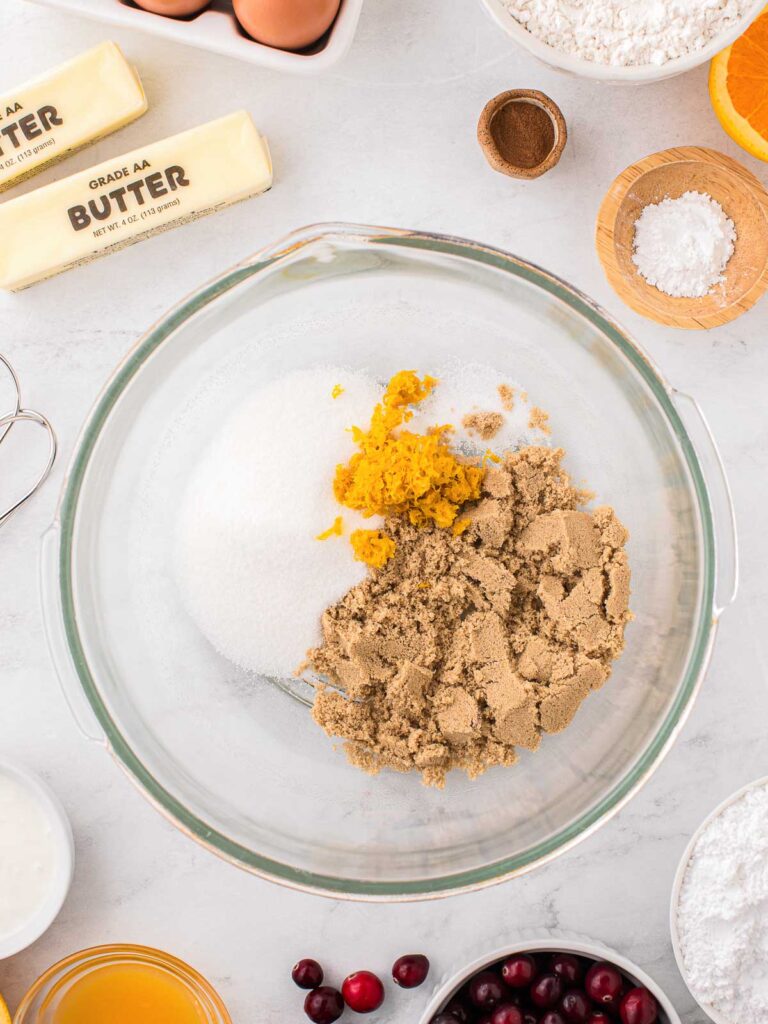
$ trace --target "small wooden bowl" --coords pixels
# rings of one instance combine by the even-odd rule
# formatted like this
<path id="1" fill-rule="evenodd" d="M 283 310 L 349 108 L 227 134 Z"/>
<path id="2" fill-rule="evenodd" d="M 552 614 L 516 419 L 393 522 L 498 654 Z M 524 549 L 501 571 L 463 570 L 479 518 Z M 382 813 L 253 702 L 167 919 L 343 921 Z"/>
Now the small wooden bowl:
<path id="1" fill-rule="evenodd" d="M 564 117 L 558 106 L 545 94 L 536 90 L 516 89 L 500 93 L 487 102 L 481 113 L 477 128 L 477 137 L 487 161 L 494 170 L 512 177 L 531 180 L 539 177 L 554 167 L 559 161 L 567 141 L 567 129 Z M 543 159 L 532 166 L 519 166 L 509 160 L 500 152 L 493 128 L 494 119 L 509 104 L 528 103 L 538 107 L 546 113 L 552 125 L 554 135 L 551 148 Z"/>
<path id="2" fill-rule="evenodd" d="M 598 214 L 596 234 L 597 251 L 607 277 L 616 292 L 633 310 L 661 324 L 687 329 L 706 329 L 730 322 L 752 307 L 768 288 L 768 194 L 759 180 L 736 161 L 714 150 L 685 146 L 653 154 L 622 172 L 610 187 Z M 635 223 L 645 206 L 670 198 L 678 198 L 687 191 L 706 193 L 716 200 L 734 223 L 737 235 L 734 253 L 724 272 L 725 281 L 710 294 L 700 298 L 677 298 L 666 295 L 643 279 L 632 260 Z"/>

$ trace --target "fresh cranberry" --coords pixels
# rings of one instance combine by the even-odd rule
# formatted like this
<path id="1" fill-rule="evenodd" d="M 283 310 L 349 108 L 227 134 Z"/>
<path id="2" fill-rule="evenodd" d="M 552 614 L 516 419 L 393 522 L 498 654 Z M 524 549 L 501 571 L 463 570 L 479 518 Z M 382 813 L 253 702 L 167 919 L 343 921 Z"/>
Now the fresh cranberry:
<path id="1" fill-rule="evenodd" d="M 459 998 L 453 998 L 442 1012 L 450 1015 L 461 1024 L 469 1024 L 470 1018 L 470 1013 L 466 1005 Z"/>
<path id="2" fill-rule="evenodd" d="M 492 1014 L 484 1014 L 476 1020 L 476 1024 L 492 1024 Z"/>
<path id="3" fill-rule="evenodd" d="M 521 1010 L 515 1005 L 509 1002 L 505 1002 L 496 1008 L 491 1015 L 491 1024 L 523 1024 L 523 1016 Z"/>
<path id="4" fill-rule="evenodd" d="M 586 992 L 593 1002 L 609 1008 L 617 1007 L 621 994 L 623 986 L 622 976 L 616 967 L 606 962 L 597 962 L 587 972 L 585 984 Z"/>
<path id="5" fill-rule="evenodd" d="M 611 1017 L 603 1011 L 599 1010 L 593 1010 L 590 1014 L 587 1020 L 587 1024 L 613 1024 Z"/>
<path id="6" fill-rule="evenodd" d="M 585 993 L 577 989 L 571 989 L 564 994 L 560 1003 L 560 1011 L 568 1024 L 584 1024 L 587 1020 L 592 1007 L 590 1001 Z"/>
<path id="7" fill-rule="evenodd" d="M 392 969 L 392 978 L 400 987 L 408 989 L 418 987 L 426 980 L 430 966 L 428 958 L 420 954 L 409 954 L 399 957 L 395 962 Z"/>
<path id="8" fill-rule="evenodd" d="M 654 997 L 646 988 L 637 987 L 629 990 L 624 996 L 620 1005 L 620 1014 L 623 1024 L 654 1024 L 658 1016 L 658 1006 Z"/>
<path id="9" fill-rule="evenodd" d="M 530 1010 L 523 1010 L 523 1024 L 539 1024 L 539 1020 L 535 1013 Z"/>
<path id="10" fill-rule="evenodd" d="M 540 976 L 531 987 L 530 992 L 530 997 L 535 1006 L 546 1009 L 554 1006 L 560 999 L 562 995 L 562 982 L 559 976 L 555 974 L 549 973 Z"/>
<path id="11" fill-rule="evenodd" d="M 482 971 L 471 979 L 469 986 L 469 996 L 474 1005 L 480 1009 L 489 1010 L 493 1009 L 503 1001 L 505 994 L 505 989 L 499 977 L 491 971 Z"/>
<path id="12" fill-rule="evenodd" d="M 292 970 L 292 979 L 297 986 L 303 989 L 315 989 L 322 985 L 324 975 L 322 968 L 318 962 L 312 959 L 307 958 L 299 961 L 295 964 Z"/>
<path id="13" fill-rule="evenodd" d="M 340 992 L 330 986 L 321 986 L 308 993 L 304 1003 L 304 1012 L 314 1024 L 332 1024 L 342 1015 L 344 1008 L 344 1001 Z"/>
<path id="14" fill-rule="evenodd" d="M 561 1014 L 557 1011 L 553 1010 L 548 1010 L 540 1019 L 539 1024 L 566 1024 Z"/>
<path id="15" fill-rule="evenodd" d="M 575 985 L 581 980 L 583 973 L 583 969 L 581 961 L 574 955 L 566 953 L 556 953 L 551 958 L 550 967 L 551 971 L 561 977 L 562 981 L 570 985 Z"/>
<path id="16" fill-rule="evenodd" d="M 357 971 L 347 977 L 342 986 L 342 995 L 347 1005 L 354 1011 L 358 1013 L 368 1013 L 377 1010 L 384 1001 L 384 986 L 378 977 L 369 971 Z"/>
<path id="17" fill-rule="evenodd" d="M 501 974 L 504 981 L 510 988 L 527 988 L 535 979 L 537 972 L 537 967 L 533 958 L 525 954 L 509 957 L 502 966 Z"/>

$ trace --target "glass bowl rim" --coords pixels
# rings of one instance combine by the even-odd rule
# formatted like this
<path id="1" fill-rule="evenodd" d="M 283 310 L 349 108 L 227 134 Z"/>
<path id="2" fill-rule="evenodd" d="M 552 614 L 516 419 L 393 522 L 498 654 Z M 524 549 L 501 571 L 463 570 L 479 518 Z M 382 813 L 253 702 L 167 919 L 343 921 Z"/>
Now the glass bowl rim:
<path id="1" fill-rule="evenodd" d="M 299 890 L 337 898 L 389 902 L 438 898 L 497 884 L 547 862 L 590 835 L 628 802 L 648 779 L 670 749 L 689 712 L 708 664 L 717 623 L 713 610 L 716 573 L 716 549 L 712 508 L 704 474 L 693 444 L 671 397 L 671 390 L 650 359 L 609 314 L 579 290 L 536 265 L 496 247 L 453 236 L 423 231 L 342 223 L 322 223 L 301 228 L 253 254 L 190 294 L 165 314 L 135 344 L 107 381 L 81 431 L 63 486 L 59 507 L 58 596 L 69 655 L 87 700 L 105 734 L 108 749 L 147 798 L 176 827 L 219 856 L 259 876 Z M 337 877 L 300 869 L 255 852 L 224 835 L 191 812 L 159 782 L 139 760 L 102 699 L 87 662 L 78 631 L 74 600 L 73 543 L 79 496 L 92 452 L 112 409 L 146 361 L 185 322 L 235 286 L 253 278 L 308 247 L 325 242 L 368 248 L 395 246 L 455 257 L 495 268 L 531 283 L 565 304 L 603 334 L 647 383 L 680 447 L 697 500 L 702 534 L 703 566 L 702 595 L 694 640 L 680 690 L 652 741 L 633 766 L 598 803 L 552 837 L 518 854 L 475 868 L 426 879 L 383 881 Z"/>

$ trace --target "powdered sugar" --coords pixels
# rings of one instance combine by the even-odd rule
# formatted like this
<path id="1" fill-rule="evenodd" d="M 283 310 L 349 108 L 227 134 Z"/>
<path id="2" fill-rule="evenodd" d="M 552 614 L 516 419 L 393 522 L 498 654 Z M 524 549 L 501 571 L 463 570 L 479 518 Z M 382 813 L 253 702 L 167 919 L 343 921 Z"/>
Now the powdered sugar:
<path id="1" fill-rule="evenodd" d="M 678 907 L 678 928 L 687 982 L 701 1003 L 719 1011 L 731 1024 L 764 1024 L 768 1019 L 768 786 L 764 785 L 749 790 L 707 825 L 696 843 L 683 880 Z"/>
<path id="2" fill-rule="evenodd" d="M 641 65 L 661 65 L 704 48 L 717 36 L 734 26 L 747 9 L 748 0 L 501 0 L 515 18 L 534 35 L 553 48 L 595 63 L 618 66 Z"/>
<path id="3" fill-rule="evenodd" d="M 661 203 L 647 205 L 635 224 L 633 261 L 644 278 L 661 291 L 673 297 L 703 297 L 724 280 L 723 272 L 733 254 L 736 235 L 734 224 L 719 204 L 708 195 L 689 190 L 677 199 L 666 198 Z"/>

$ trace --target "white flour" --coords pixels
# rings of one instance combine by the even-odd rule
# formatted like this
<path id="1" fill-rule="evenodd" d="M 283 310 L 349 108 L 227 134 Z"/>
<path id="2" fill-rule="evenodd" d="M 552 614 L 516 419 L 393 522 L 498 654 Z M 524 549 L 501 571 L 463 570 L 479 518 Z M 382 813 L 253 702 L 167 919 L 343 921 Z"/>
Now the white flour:
<path id="1" fill-rule="evenodd" d="M 724 281 L 723 273 L 733 253 L 736 234 L 733 221 L 727 217 L 720 205 L 707 194 L 690 191 L 675 199 L 666 198 L 662 202 L 646 206 L 635 224 L 633 261 L 644 278 L 661 291 L 673 297 L 703 297 Z"/>
<path id="2" fill-rule="evenodd" d="M 751 790 L 723 811 L 704 831 L 696 844 L 683 881 L 678 910 L 678 928 L 688 983 L 701 1003 L 718 1010 L 732 1024 L 764 1024 L 768 1019 L 768 787 L 763 786 Z"/>
<path id="3" fill-rule="evenodd" d="M 595 63 L 610 65 L 660 65 L 702 49 L 718 35 L 734 25 L 747 8 L 748 0 L 502 0 L 514 18 L 542 41 L 558 50 Z"/>

